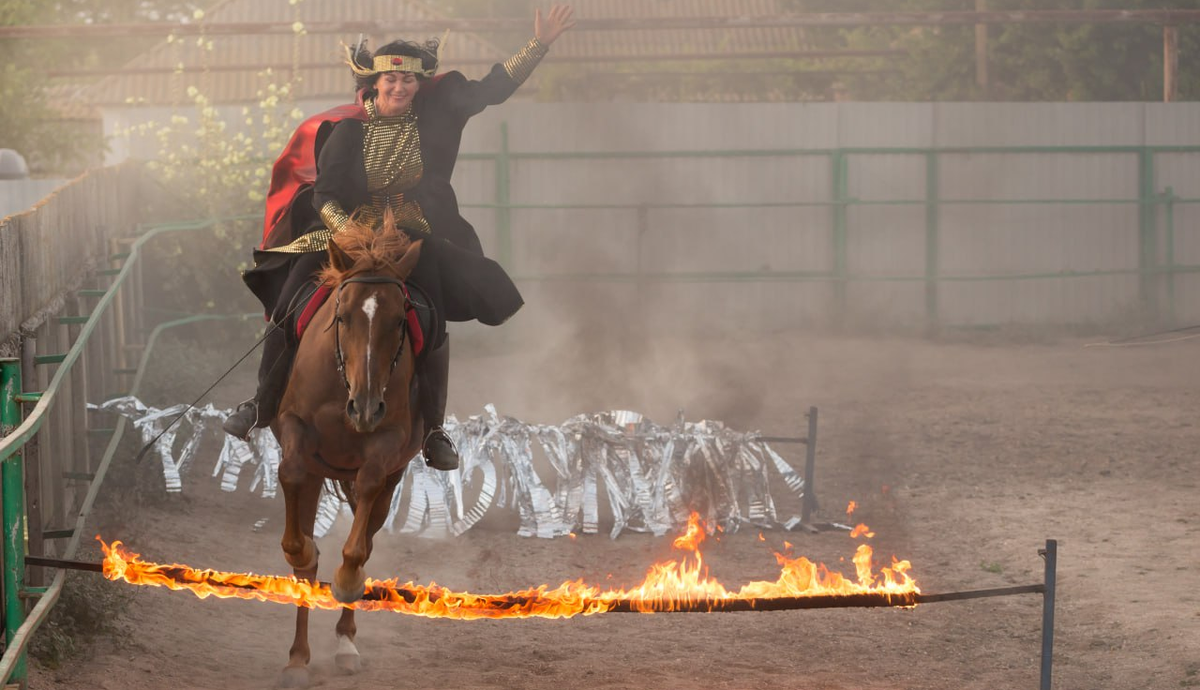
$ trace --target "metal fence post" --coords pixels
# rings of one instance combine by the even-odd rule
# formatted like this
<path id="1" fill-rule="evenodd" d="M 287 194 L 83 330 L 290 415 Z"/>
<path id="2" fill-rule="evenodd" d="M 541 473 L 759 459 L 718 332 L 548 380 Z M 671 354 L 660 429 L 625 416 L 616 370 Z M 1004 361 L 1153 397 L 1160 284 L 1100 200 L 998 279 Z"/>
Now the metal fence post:
<path id="1" fill-rule="evenodd" d="M 1140 301 L 1156 322 L 1160 318 L 1159 308 L 1157 271 L 1158 261 L 1157 220 L 1157 201 L 1155 194 L 1154 153 L 1149 149 L 1143 148 L 1138 152 L 1139 168 L 1139 291 Z"/>
<path id="2" fill-rule="evenodd" d="M 10 643 L 24 620 L 24 605 L 21 596 L 25 568 L 24 494 L 21 453 L 14 452 L 0 462 L 0 489 L 2 493 L 3 549 L 3 595 L 6 644 Z M 19 358 L 0 358 L 0 436 L 6 435 L 21 424 L 22 417 L 21 407 L 17 397 L 21 392 L 21 363 Z M 22 656 L 10 679 L 23 681 L 25 674 L 25 662 Z"/>
<path id="3" fill-rule="evenodd" d="M 1168 318 L 1172 326 L 1177 325 L 1176 294 L 1175 233 L 1174 210 L 1175 201 L 1179 198 L 1175 193 L 1172 186 L 1167 186 L 1163 194 L 1162 201 L 1164 208 L 1164 215 L 1165 233 L 1164 240 L 1165 246 L 1164 255 Z"/>
<path id="4" fill-rule="evenodd" d="M 634 269 L 635 275 L 634 296 L 635 304 L 631 314 L 636 315 L 638 326 L 644 328 L 648 322 L 647 303 L 647 282 L 645 277 L 644 254 L 644 245 L 650 224 L 649 219 L 650 208 L 643 204 L 637 207 L 636 214 L 636 238 L 634 244 Z"/>
<path id="5" fill-rule="evenodd" d="M 832 272 L 834 277 L 832 322 L 840 324 L 846 318 L 848 280 L 847 240 L 848 190 L 847 158 L 843 151 L 837 150 L 832 153 L 831 167 L 833 202 Z"/>
<path id="6" fill-rule="evenodd" d="M 927 327 L 930 332 L 935 331 L 939 323 L 939 234 L 939 160 L 937 151 L 931 151 L 926 154 L 926 184 L 925 207 L 926 218 L 925 253 L 925 300 Z"/>
<path id="7" fill-rule="evenodd" d="M 28 539 L 30 551 L 38 554 L 45 553 L 42 535 L 44 524 L 42 505 L 40 450 L 40 438 L 43 434 L 39 433 L 29 440 L 22 449 L 22 464 L 24 472 L 24 489 L 26 505 L 26 518 L 29 529 Z M 32 335 L 28 335 L 22 338 L 21 347 L 21 388 L 39 390 L 36 366 L 37 338 Z M 31 567 L 28 571 L 28 584 L 35 586 L 44 585 L 44 570 L 39 567 Z M 21 417 L 17 416 L 17 424 L 21 422 Z"/>
<path id="8" fill-rule="evenodd" d="M 1039 552 L 1045 559 L 1043 606 L 1043 618 L 1042 641 L 1040 675 L 1040 690 L 1051 690 L 1051 682 L 1056 581 L 1057 540 L 1048 539 L 1044 549 Z"/>
<path id="9" fill-rule="evenodd" d="M 804 491 L 802 505 L 802 524 L 811 525 L 811 516 L 817 507 L 815 492 L 815 451 L 817 440 L 817 427 L 818 411 L 814 405 L 806 415 L 808 423 L 806 442 L 806 458 L 804 480 Z"/>
<path id="10" fill-rule="evenodd" d="M 513 272 L 513 246 L 511 232 L 511 207 L 509 140 L 507 122 L 500 122 L 500 148 L 495 160 L 496 218 L 497 256 L 499 263 L 509 271 Z"/>

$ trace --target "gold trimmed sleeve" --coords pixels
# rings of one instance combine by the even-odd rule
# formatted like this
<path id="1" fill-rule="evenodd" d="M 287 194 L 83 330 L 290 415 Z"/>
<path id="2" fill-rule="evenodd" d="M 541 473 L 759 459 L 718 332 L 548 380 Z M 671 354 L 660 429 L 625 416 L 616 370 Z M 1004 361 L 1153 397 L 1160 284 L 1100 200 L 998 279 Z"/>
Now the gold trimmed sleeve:
<path id="1" fill-rule="evenodd" d="M 503 68 L 512 80 L 519 84 L 525 83 L 535 68 L 548 52 L 548 47 L 542 43 L 535 37 L 521 50 L 503 63 Z"/>
<path id="2" fill-rule="evenodd" d="M 336 200 L 330 200 L 323 205 L 319 213 L 327 228 L 335 233 L 343 230 L 350 219 L 348 215 Z"/>

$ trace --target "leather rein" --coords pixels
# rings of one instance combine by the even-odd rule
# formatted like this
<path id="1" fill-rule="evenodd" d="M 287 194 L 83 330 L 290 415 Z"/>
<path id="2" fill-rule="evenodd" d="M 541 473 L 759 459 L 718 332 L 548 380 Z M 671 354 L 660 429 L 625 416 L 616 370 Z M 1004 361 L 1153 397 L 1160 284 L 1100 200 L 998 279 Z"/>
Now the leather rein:
<path id="1" fill-rule="evenodd" d="M 404 297 L 404 309 L 406 314 L 412 307 L 404 281 L 394 278 L 383 276 L 356 276 L 341 281 L 336 292 L 334 316 L 331 325 L 334 329 L 335 335 L 335 352 L 337 369 L 348 392 L 350 387 L 345 369 L 345 361 L 340 341 L 340 325 L 343 320 L 340 313 L 340 301 L 342 290 L 348 283 L 383 284 L 390 284 L 399 287 Z M 407 340 L 408 330 L 406 321 L 402 321 L 400 343 L 390 365 L 388 381 L 397 365 Z"/>

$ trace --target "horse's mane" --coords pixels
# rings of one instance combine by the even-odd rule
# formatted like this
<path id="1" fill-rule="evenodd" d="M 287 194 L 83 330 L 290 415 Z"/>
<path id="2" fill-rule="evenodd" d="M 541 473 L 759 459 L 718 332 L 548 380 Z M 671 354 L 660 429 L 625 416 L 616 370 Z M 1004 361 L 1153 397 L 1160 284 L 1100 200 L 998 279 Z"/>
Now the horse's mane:
<path id="1" fill-rule="evenodd" d="M 398 230 L 389 212 L 380 228 L 375 229 L 352 218 L 344 228 L 334 235 L 332 241 L 350 257 L 352 265 L 344 270 L 339 270 L 331 265 L 326 266 L 316 275 L 322 285 L 337 285 L 352 274 L 369 273 L 393 273 L 395 264 L 411 245 L 412 241 L 407 234 Z"/>

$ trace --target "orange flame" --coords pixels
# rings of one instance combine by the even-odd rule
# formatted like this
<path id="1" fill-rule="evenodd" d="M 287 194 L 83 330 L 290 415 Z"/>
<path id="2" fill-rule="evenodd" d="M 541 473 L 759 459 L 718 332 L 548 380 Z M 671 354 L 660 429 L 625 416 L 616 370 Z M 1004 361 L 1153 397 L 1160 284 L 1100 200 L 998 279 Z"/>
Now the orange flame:
<path id="1" fill-rule="evenodd" d="M 909 605 L 919 589 L 909 573 L 910 562 L 893 559 L 891 565 L 874 572 L 871 547 L 862 543 L 854 554 L 856 581 L 805 558 L 775 553 L 782 570 L 777 581 L 750 582 L 734 592 L 709 576 L 698 547 L 707 533 L 697 514 L 692 515 L 685 533 L 674 540 L 674 546 L 688 553 L 679 560 L 653 564 L 642 583 L 632 588 L 600 590 L 579 580 L 566 582 L 551 590 L 547 585 L 499 595 L 476 594 L 452 591 L 432 583 L 427 586 L 367 579 L 365 598 L 350 606 L 360 610 L 386 610 L 413 615 L 464 620 L 486 618 L 563 618 L 622 610 L 646 613 L 685 610 L 713 610 L 731 602 L 747 602 L 796 597 L 836 597 L 870 594 Z M 283 577 L 231 573 L 146 562 L 124 548 L 118 540 L 109 545 L 100 540 L 105 554 L 103 571 L 106 578 L 141 585 L 151 585 L 191 591 L 201 598 L 212 596 L 276 602 L 321 609 L 342 609 L 327 585 Z"/>
<path id="2" fill-rule="evenodd" d="M 846 509 L 847 519 L 851 518 L 854 512 L 857 507 L 856 501 L 850 500 Z"/>
<path id="3" fill-rule="evenodd" d="M 676 538 L 673 542 L 674 548 L 698 553 L 699 545 L 703 542 L 706 537 L 705 527 L 699 517 L 698 513 L 693 512 L 690 516 L 687 528 L 684 534 Z"/>
<path id="4" fill-rule="evenodd" d="M 865 536 L 868 538 L 872 538 L 876 535 L 873 531 L 869 531 L 869 527 L 865 524 L 861 523 L 854 527 L 850 534 L 851 538 L 856 538 L 860 536 Z"/>

